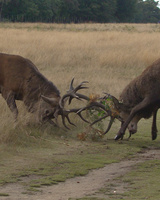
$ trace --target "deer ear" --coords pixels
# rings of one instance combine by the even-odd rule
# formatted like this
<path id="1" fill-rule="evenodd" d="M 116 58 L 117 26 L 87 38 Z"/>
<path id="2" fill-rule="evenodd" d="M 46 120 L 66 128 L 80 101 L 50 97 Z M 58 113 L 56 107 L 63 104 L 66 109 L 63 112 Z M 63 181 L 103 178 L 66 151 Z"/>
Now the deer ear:
<path id="1" fill-rule="evenodd" d="M 58 104 L 57 99 L 55 98 L 50 98 L 43 95 L 41 95 L 41 98 L 46 102 L 52 106 L 57 106 Z"/>

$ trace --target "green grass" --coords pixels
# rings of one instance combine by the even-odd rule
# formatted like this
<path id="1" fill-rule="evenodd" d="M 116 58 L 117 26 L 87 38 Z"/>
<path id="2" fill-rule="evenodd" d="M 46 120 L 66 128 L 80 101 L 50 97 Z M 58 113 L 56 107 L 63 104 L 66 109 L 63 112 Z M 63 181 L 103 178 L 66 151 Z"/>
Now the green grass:
<path id="1" fill-rule="evenodd" d="M 123 177 L 122 181 L 124 182 L 128 182 L 129 184 L 129 190 L 125 193 L 123 194 L 125 195 L 130 199 L 152 199 L 156 200 L 160 199 L 159 177 L 160 169 L 160 160 L 150 160 L 152 161 L 147 161 L 143 163 L 138 165 L 136 169 L 133 170 L 129 173 Z"/>
<path id="2" fill-rule="evenodd" d="M 1 198 L 2 197 L 6 197 L 10 195 L 6 193 L 5 193 L 0 193 Z"/>
<path id="3" fill-rule="evenodd" d="M 136 153 L 149 148 L 160 148 L 159 138 L 154 141 L 151 140 L 150 129 L 151 120 L 142 120 L 139 124 L 138 133 L 132 136 L 130 140 L 125 140 L 128 136 L 127 132 L 123 141 L 114 141 L 114 137 L 119 127 L 119 123 L 114 123 L 113 127 L 109 133 L 102 138 L 97 137 L 94 141 L 89 137 L 84 141 L 80 141 L 76 136 L 77 134 L 82 133 L 86 129 L 84 123 L 79 123 L 77 128 L 68 131 L 53 127 L 47 124 L 42 126 L 34 125 L 23 125 L 21 124 L 14 129 L 7 130 L 7 135 L 5 140 L 6 141 L 0 144 L 0 161 L 1 159 L 0 168 L 0 186 L 9 183 L 19 182 L 19 184 L 23 184 L 28 191 L 36 192 L 40 190 L 42 186 L 48 186 L 62 182 L 69 178 L 77 176 L 82 176 L 88 173 L 92 169 L 100 168 L 106 165 L 126 159 L 134 157 Z M 139 192 L 143 192 L 143 188 L 137 185 L 140 184 L 144 184 L 149 179 L 145 179 L 146 176 L 142 170 L 133 173 L 138 173 L 141 178 L 132 183 L 135 176 L 129 175 L 125 178 L 122 177 L 122 182 L 129 182 L 132 187 L 135 183 L 137 189 L 129 187 L 128 193 L 121 195 L 121 197 L 125 197 L 125 195 L 132 197 L 136 190 L 138 198 Z M 154 171 L 158 172 L 158 163 L 156 166 L 157 170 L 151 170 L 148 172 L 146 166 L 144 172 L 151 174 L 150 179 L 154 175 Z M 157 188 L 153 186 L 151 193 L 156 195 Z M 101 192 L 105 194 L 107 190 L 101 190 Z M 154 169 L 154 165 L 151 163 L 152 167 L 148 169 Z M 113 199 L 114 195 L 109 192 Z M 92 131 L 88 133 L 91 137 Z"/>
<path id="4" fill-rule="evenodd" d="M 160 166 L 160 160 L 150 160 L 152 161 L 147 161 L 134 167 L 130 172 L 114 181 L 114 184 L 111 184 L 100 190 L 95 196 L 97 195 L 101 195 L 105 196 L 106 194 L 106 198 L 102 198 L 91 196 L 92 197 L 88 197 L 73 199 L 72 198 L 69 200 L 106 200 L 111 199 L 115 200 L 120 199 L 139 200 L 146 199 L 159 200 L 160 198 L 159 178 Z M 126 185 L 126 189 L 125 187 L 126 192 L 113 194 L 113 188 L 115 188 L 118 182 L 119 185 L 120 184 L 125 183 Z"/>
<path id="5" fill-rule="evenodd" d="M 0 176 L 0 184 L 2 185 L 11 182 L 18 182 L 19 180 L 23 181 L 28 189 L 38 188 L 44 185 L 49 185 L 56 184 L 72 177 L 86 175 L 89 170 L 102 167 L 106 164 L 109 164 L 114 162 L 118 162 L 123 159 L 131 157 L 144 148 L 155 147 L 159 148 L 159 141 L 151 141 L 150 134 L 146 134 L 144 128 L 142 128 L 143 136 L 138 133 L 129 140 L 125 140 L 116 142 L 114 140 L 115 131 L 114 129 L 103 138 L 93 142 L 90 138 L 83 142 L 78 140 L 75 136 L 74 129 L 73 134 L 67 133 L 58 129 L 53 130 L 50 126 L 44 125 L 46 126 L 40 128 L 34 127 L 26 128 L 24 132 L 22 132 L 22 127 L 15 129 L 14 134 L 16 135 L 16 139 L 9 140 L 7 144 L 1 144 L 0 148 L 1 152 L 0 157 L 1 161 Z M 36 178 L 28 178 L 28 181 L 22 180 L 26 177 L 31 177 L 33 176 Z M 17 133 L 21 131 L 21 135 Z"/>

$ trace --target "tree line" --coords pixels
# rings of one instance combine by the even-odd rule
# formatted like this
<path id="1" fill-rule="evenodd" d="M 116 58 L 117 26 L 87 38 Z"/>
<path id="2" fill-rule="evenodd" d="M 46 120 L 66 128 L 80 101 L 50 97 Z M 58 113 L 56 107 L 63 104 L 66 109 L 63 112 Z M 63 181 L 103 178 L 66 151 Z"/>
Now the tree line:
<path id="1" fill-rule="evenodd" d="M 144 0 L 0 0 L 0 21 L 25 22 L 44 22 L 67 23 L 71 23 L 94 22 L 100 23 L 115 22 L 122 22 L 145 23 L 156 23 L 160 21 L 160 8 L 156 6 L 158 6 L 158 1 L 150 0 L 142 1 Z"/>

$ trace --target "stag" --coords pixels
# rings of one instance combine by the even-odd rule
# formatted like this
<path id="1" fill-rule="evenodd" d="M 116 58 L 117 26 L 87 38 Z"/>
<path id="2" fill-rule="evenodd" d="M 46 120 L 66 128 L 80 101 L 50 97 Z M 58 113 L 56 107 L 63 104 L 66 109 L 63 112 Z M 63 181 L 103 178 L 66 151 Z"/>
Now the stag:
<path id="1" fill-rule="evenodd" d="M 39 122 L 43 123 L 44 122 L 49 122 L 52 124 L 56 124 L 51 120 L 54 119 L 57 124 L 57 119 L 59 115 L 62 117 L 62 121 L 65 127 L 68 128 L 65 123 L 66 118 L 70 124 L 74 125 L 69 118 L 69 113 L 75 113 L 80 109 L 75 109 L 65 110 L 65 102 L 69 97 L 69 103 L 71 103 L 72 99 L 75 98 L 79 100 L 85 98 L 76 92 L 82 89 L 88 88 L 83 85 L 88 82 L 85 81 L 74 88 L 73 85 L 74 78 L 71 82 L 69 91 L 61 97 L 59 91 L 55 85 L 41 74 L 35 65 L 29 60 L 20 56 L 16 55 L 12 55 L 0 53 L 0 92 L 5 100 L 7 104 L 14 116 L 14 119 L 17 120 L 18 114 L 18 110 L 16 104 L 16 100 L 20 100 L 23 101 L 29 112 L 36 113 L 37 118 Z M 82 116 L 80 111 L 78 114 L 84 121 L 86 121 Z"/>
<path id="2" fill-rule="evenodd" d="M 160 78 L 159 80 L 160 74 L 160 59 L 156 61 L 151 65 L 144 70 L 141 75 L 140 75 L 129 83 L 124 89 L 120 95 L 119 101 L 116 97 L 108 94 L 103 97 L 103 99 L 107 99 L 108 98 L 112 99 L 114 106 L 118 113 L 119 117 L 117 117 L 121 122 L 121 127 L 118 132 L 115 138 L 115 140 L 122 139 L 124 135 L 127 128 L 128 128 L 130 135 L 129 137 L 133 134 L 137 132 L 137 125 L 140 119 L 144 118 L 147 119 L 153 116 L 151 135 L 152 135 L 152 140 L 155 140 L 157 136 L 157 127 L 156 122 L 157 112 L 160 107 Z M 104 118 L 110 116 L 112 116 L 112 120 L 115 119 L 111 108 L 109 113 L 108 111 L 108 115 L 104 116 Z M 111 124 L 105 133 L 107 133 L 111 127 L 112 124 Z M 100 118 L 98 121 L 101 120 Z"/>

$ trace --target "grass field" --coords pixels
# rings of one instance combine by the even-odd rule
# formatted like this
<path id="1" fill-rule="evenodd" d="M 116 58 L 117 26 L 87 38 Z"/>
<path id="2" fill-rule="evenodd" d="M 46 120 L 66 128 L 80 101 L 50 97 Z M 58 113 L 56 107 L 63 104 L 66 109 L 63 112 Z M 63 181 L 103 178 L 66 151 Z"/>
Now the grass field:
<path id="1" fill-rule="evenodd" d="M 104 91 L 110 93 L 118 97 L 123 88 L 134 78 L 140 74 L 147 66 L 160 57 L 160 26 L 156 24 L 86 24 L 69 25 L 65 24 L 42 24 L 0 23 L 0 52 L 12 54 L 17 54 L 30 59 L 45 76 L 54 83 L 63 95 L 67 90 L 71 79 L 75 76 L 75 85 L 85 80 L 89 82 L 89 89 L 84 92 L 88 96 L 93 93 L 102 95 Z M 91 169 L 101 167 L 108 163 L 117 162 L 138 152 L 143 148 L 159 148 L 160 137 L 152 143 L 150 135 L 150 120 L 140 122 L 138 134 L 137 132 L 130 141 L 116 142 L 113 139 L 117 132 L 120 124 L 115 122 L 110 132 L 103 138 L 96 137 L 92 142 L 92 130 L 88 130 L 89 136 L 86 141 L 79 141 L 76 135 L 86 130 L 87 125 L 76 116 L 71 117 L 73 121 L 78 126 L 73 128 L 69 131 L 53 127 L 47 124 L 41 126 L 34 123 L 34 115 L 27 113 L 22 102 L 18 102 L 19 114 L 19 118 L 16 128 L 11 113 L 3 99 L 1 97 L 0 106 L 1 113 L 0 118 L 0 185 L 10 182 L 16 182 L 22 177 L 30 175 L 36 175 L 40 177 L 26 184 L 26 188 L 32 189 L 42 185 L 48 185 L 63 181 L 67 178 L 85 174 Z M 74 101 L 73 106 L 77 106 L 77 101 Z M 152 190 L 155 190 L 153 185 Z"/>

